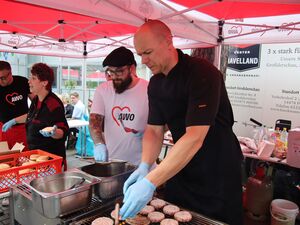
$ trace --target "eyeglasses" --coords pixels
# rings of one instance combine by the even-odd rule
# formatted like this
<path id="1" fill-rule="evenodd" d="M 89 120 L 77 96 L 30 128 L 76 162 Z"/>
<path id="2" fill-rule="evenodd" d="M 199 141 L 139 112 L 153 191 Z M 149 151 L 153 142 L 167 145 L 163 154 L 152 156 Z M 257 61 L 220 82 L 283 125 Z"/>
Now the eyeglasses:
<path id="1" fill-rule="evenodd" d="M 115 70 L 113 70 L 109 68 L 105 71 L 106 76 L 111 77 L 115 76 L 118 77 L 123 75 L 125 70 L 130 68 L 130 66 L 122 66 L 124 67 L 118 68 Z"/>
<path id="2" fill-rule="evenodd" d="M 1 76 L 0 79 L 2 81 L 6 81 L 8 78 L 10 74 L 10 72 L 8 72 L 5 76 Z"/>

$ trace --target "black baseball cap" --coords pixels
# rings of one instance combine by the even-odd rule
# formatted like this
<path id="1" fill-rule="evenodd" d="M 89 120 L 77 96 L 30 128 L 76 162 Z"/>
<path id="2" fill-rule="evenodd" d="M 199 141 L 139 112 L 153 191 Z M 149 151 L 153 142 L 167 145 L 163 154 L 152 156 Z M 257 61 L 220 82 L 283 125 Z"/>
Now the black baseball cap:
<path id="1" fill-rule="evenodd" d="M 133 54 L 130 50 L 124 47 L 119 47 L 111 52 L 104 60 L 102 65 L 104 66 L 102 67 L 110 66 L 117 67 L 121 67 L 126 65 L 130 65 L 134 64 L 135 66 L 137 65 Z"/>

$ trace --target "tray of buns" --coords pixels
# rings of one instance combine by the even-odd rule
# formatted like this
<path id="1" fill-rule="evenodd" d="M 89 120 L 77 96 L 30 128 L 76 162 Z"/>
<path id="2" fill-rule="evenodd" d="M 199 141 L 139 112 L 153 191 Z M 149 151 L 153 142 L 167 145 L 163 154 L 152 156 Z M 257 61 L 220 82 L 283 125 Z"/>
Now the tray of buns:
<path id="1" fill-rule="evenodd" d="M 62 157 L 40 150 L 32 150 L 28 151 L 19 153 L 4 155 L 0 156 L 0 193 L 8 191 L 11 186 L 22 183 L 23 182 L 27 182 L 35 178 L 43 177 L 62 172 Z"/>

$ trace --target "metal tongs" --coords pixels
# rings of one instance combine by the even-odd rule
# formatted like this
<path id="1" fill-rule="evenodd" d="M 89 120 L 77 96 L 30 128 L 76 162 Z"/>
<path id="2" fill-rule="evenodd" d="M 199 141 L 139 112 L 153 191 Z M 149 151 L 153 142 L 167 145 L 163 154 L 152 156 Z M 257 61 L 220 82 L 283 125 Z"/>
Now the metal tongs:
<path id="1" fill-rule="evenodd" d="M 77 188 L 78 187 L 85 182 L 85 178 L 82 177 L 80 181 L 72 185 L 69 189 L 70 190 L 74 188 Z"/>

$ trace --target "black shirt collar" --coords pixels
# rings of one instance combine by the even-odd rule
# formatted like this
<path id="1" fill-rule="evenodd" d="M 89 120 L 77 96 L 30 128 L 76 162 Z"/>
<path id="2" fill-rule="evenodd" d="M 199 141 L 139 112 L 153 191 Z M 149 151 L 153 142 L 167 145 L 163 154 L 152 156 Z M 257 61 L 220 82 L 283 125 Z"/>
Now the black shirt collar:
<path id="1" fill-rule="evenodd" d="M 181 67 L 183 61 L 184 55 L 184 54 L 180 49 L 176 49 L 178 54 L 178 61 L 176 65 L 171 69 L 167 76 L 168 77 L 174 76 L 179 70 Z"/>

